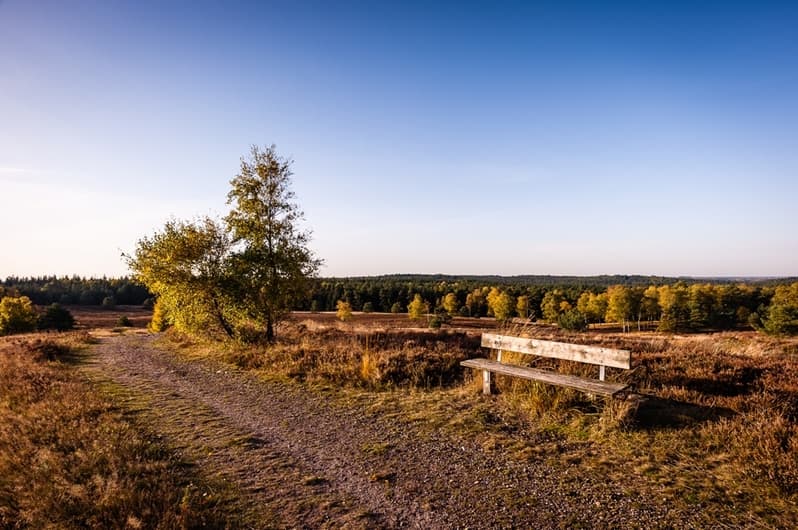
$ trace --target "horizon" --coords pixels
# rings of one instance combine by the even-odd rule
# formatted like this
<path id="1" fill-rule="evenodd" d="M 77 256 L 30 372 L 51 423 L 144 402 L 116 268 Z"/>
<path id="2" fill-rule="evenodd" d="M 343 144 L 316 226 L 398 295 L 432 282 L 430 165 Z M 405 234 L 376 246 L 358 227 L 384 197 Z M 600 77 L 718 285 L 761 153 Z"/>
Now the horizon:
<path id="1" fill-rule="evenodd" d="M 251 145 L 276 145 L 279 154 L 294 159 L 293 189 L 313 236 L 310 246 L 325 263 L 321 277 L 345 278 L 408 274 L 464 276 L 575 276 L 628 275 L 701 278 L 789 278 L 798 276 L 798 211 L 793 207 L 798 188 L 798 6 L 766 1 L 755 5 L 664 3 L 644 5 L 572 3 L 424 4 L 378 5 L 275 2 L 185 3 L 26 2 L 0 1 L 1 65 L 8 78 L 0 87 L 0 190 L 5 201 L 0 211 L 0 278 L 48 276 L 119 277 L 129 274 L 119 254 L 133 252 L 137 240 L 160 229 L 166 220 L 224 215 L 228 184 Z"/>
<path id="2" fill-rule="evenodd" d="M 414 278 L 429 279 L 433 278 L 472 279 L 487 279 L 491 278 L 506 279 L 538 278 L 543 279 L 586 279 L 626 277 L 631 278 L 645 278 L 669 280 L 718 281 L 744 281 L 760 282 L 798 279 L 798 276 L 669 276 L 653 274 L 605 274 L 583 275 L 537 274 L 517 274 L 511 275 L 489 274 L 461 274 L 439 273 L 387 273 L 383 274 L 350 276 L 332 276 L 318 275 L 313 279 L 322 280 L 348 280 L 394 278 Z M 0 282 L 7 282 L 13 278 L 19 280 L 48 278 L 63 279 L 69 279 L 76 278 L 84 280 L 111 280 L 129 279 L 133 275 L 110 276 L 106 275 L 92 276 L 83 276 L 75 274 L 62 275 L 58 274 L 44 274 L 35 276 L 0 276 Z"/>

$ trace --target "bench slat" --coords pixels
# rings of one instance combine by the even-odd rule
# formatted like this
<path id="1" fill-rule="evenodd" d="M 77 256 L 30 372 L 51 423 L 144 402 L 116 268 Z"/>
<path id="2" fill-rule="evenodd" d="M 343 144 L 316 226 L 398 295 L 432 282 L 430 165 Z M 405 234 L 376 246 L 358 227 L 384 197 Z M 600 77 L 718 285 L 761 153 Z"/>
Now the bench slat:
<path id="1" fill-rule="evenodd" d="M 631 368 L 631 351 L 583 345 L 572 344 L 487 333 L 482 333 L 481 347 L 491 348 L 566 360 L 575 361 L 597 365 L 627 369 Z"/>
<path id="2" fill-rule="evenodd" d="M 573 388 L 587 393 L 611 397 L 629 386 L 622 383 L 612 383 L 586 379 L 575 376 L 555 373 L 538 369 L 500 363 L 489 359 L 476 358 L 463 361 L 459 364 L 463 366 L 526 379 L 539 381 L 559 386 Z"/>

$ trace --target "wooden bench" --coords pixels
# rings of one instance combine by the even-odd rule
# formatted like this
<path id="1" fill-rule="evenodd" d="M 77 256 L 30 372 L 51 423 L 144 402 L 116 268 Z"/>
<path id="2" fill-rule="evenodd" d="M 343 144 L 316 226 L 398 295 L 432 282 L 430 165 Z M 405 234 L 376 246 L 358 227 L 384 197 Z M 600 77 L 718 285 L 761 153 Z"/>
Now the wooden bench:
<path id="1" fill-rule="evenodd" d="M 462 361 L 461 366 L 482 370 L 483 374 L 483 394 L 491 394 L 491 373 L 500 374 L 548 383 L 559 386 L 571 388 L 590 394 L 610 397 L 622 392 L 629 387 L 625 384 L 604 381 L 606 367 L 631 369 L 631 351 L 622 350 L 501 335 L 490 333 L 482 333 L 481 346 L 498 350 L 497 361 L 479 358 Z M 528 367 L 502 363 L 501 358 L 502 351 L 509 351 L 546 357 L 580 362 L 599 366 L 599 379 L 591 379 Z"/>

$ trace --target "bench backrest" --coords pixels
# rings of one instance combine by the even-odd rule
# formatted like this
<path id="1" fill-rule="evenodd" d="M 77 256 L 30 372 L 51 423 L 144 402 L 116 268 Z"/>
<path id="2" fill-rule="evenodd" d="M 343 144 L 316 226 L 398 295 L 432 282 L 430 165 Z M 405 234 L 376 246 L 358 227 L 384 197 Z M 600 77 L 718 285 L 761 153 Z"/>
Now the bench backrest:
<path id="1" fill-rule="evenodd" d="M 501 335 L 490 333 L 483 333 L 481 343 L 483 347 L 573 361 L 609 367 L 631 369 L 631 351 L 623 350 L 534 339 Z"/>

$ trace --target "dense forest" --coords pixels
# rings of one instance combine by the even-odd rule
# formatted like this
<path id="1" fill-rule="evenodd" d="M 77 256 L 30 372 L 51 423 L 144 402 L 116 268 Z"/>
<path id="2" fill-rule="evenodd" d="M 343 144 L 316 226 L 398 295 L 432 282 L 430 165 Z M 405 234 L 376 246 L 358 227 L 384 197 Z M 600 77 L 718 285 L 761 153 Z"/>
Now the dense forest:
<path id="1" fill-rule="evenodd" d="M 41 306 L 56 303 L 63 305 L 101 305 L 104 301 L 108 304 L 133 305 L 143 305 L 151 296 L 148 290 L 140 284 L 126 277 L 116 279 L 102 278 L 84 278 L 77 276 L 66 277 L 47 276 L 30 278 L 10 277 L 0 282 L 0 297 L 7 295 L 26 296 L 35 304 Z"/>

